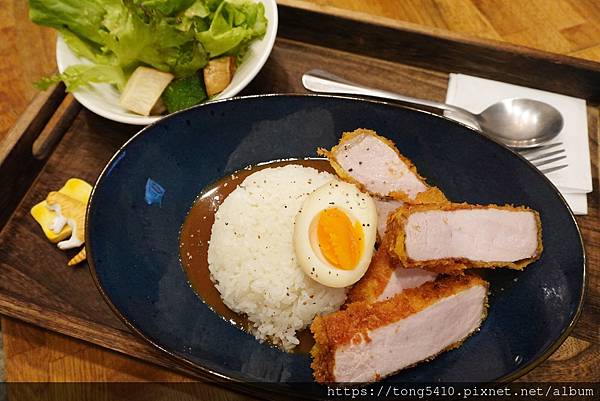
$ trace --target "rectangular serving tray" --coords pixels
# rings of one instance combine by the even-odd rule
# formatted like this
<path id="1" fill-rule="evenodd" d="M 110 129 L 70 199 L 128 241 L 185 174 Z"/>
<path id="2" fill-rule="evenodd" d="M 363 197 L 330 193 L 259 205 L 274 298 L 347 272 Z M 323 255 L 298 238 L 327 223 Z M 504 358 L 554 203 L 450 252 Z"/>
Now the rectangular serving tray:
<path id="1" fill-rule="evenodd" d="M 584 310 L 571 336 L 598 344 L 598 329 L 600 321 L 600 231 L 598 177 L 598 109 L 593 103 L 600 101 L 600 64 L 495 42 L 468 38 L 438 30 L 425 29 L 396 21 L 373 17 L 292 0 L 279 1 L 280 30 L 273 51 L 264 68 L 242 94 L 305 92 L 300 81 L 302 73 L 314 68 L 324 69 L 361 83 L 413 96 L 440 101 L 445 99 L 449 72 L 459 72 L 580 97 L 588 100 L 588 119 L 594 190 L 589 196 L 589 215 L 578 217 L 588 257 L 588 286 Z M 32 206 L 45 198 L 50 191 L 60 188 L 68 178 L 79 177 L 93 183 L 112 154 L 140 128 L 106 120 L 84 109 L 60 85 L 38 95 L 0 145 L 0 313 L 144 360 L 187 373 L 193 373 L 131 333 L 109 308 L 94 285 L 86 264 L 71 269 L 65 265 L 74 252 L 63 252 L 47 241 L 28 211 Z M 526 377 L 560 379 L 561 363 L 545 362 Z M 600 357 L 595 353 L 590 364 L 598 363 Z"/>

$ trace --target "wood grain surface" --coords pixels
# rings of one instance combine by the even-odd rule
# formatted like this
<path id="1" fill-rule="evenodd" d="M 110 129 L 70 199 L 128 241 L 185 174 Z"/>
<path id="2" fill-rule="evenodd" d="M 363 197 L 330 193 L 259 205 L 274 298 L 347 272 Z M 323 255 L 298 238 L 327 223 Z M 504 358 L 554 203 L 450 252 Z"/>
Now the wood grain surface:
<path id="1" fill-rule="evenodd" d="M 600 103 L 600 64 L 565 56 L 492 40 L 479 39 L 434 28 L 417 26 L 396 20 L 322 6 L 318 6 L 295 0 L 280 1 L 279 17 L 287 22 L 278 28 L 278 37 L 293 38 L 302 37 L 303 42 L 364 55 L 393 62 L 420 67 L 447 73 L 459 72 L 505 82 L 578 97 Z M 523 71 L 536 71 L 535 75 Z M 305 29 L 308 23 L 312 29 Z"/>
<path id="2" fill-rule="evenodd" d="M 134 359 L 66 336 L 44 330 L 32 325 L 5 318 L 3 324 L 6 357 L 9 361 L 6 382 L 17 383 L 33 382 L 70 383 L 64 386 L 56 385 L 50 390 L 30 384 L 19 386 L 18 384 L 8 387 L 8 400 L 28 401 L 53 400 L 59 401 L 93 399 L 135 401 L 139 400 L 150 401 L 167 399 L 180 401 L 189 400 L 250 401 L 255 399 L 211 384 L 200 382 L 195 378 L 158 367 L 153 364 Z M 121 383 L 121 385 L 101 387 L 94 384 L 101 382 Z M 158 383 L 152 387 L 127 384 L 151 382 Z M 71 383 L 82 383 L 79 387 Z"/>
<path id="3" fill-rule="evenodd" d="M 56 71 L 55 52 L 56 35 L 53 30 L 35 25 L 28 20 L 28 10 L 26 1 L 18 0 L 3 0 L 0 9 L 0 56 L 0 136 L 5 135 L 38 91 L 32 84 L 41 77 Z"/>
<path id="4" fill-rule="evenodd" d="M 4 298 L 3 302 L 14 302 L 15 317 L 48 327 L 53 324 L 60 326 L 54 329 L 74 337 L 89 338 L 91 332 L 102 333 L 100 327 L 89 326 L 89 315 L 104 316 L 99 323 L 105 331 L 96 342 L 125 353 L 131 350 L 158 364 L 174 367 L 159 356 L 151 357 L 152 350 L 137 342 L 99 299 L 85 268 L 57 270 L 33 282 L 27 274 L 40 264 L 39 257 L 52 259 L 49 263 L 66 264 L 67 256 L 57 251 L 49 244 L 40 243 L 37 228 L 25 211 L 32 204 L 45 196 L 48 190 L 58 188 L 71 173 L 92 180 L 115 147 L 127 137 L 114 134 L 120 127 L 82 110 L 65 140 L 65 144 L 47 165 L 37 184 L 25 199 L 20 212 L 13 220 L 10 239 L 40 245 L 26 253 L 24 249 L 11 264 L 19 267 L 6 273 L 18 285 L 3 289 L 10 293 L 31 293 L 31 300 Z M 382 0 L 314 0 L 321 5 L 334 6 L 440 29 L 523 45 L 564 54 L 600 61 L 600 4 L 593 0 L 405 0 L 397 2 Z M 8 379 L 24 381 L 71 380 L 115 380 L 186 381 L 189 377 L 98 348 L 40 328 L 4 318 L 2 322 Z M 26 2 L 19 0 L 5 0 L 0 8 L 0 55 L 0 137 L 6 134 L 36 92 L 30 83 L 54 70 L 54 33 L 27 22 Z M 598 137 L 592 137 L 594 192 L 589 198 L 591 218 L 578 219 L 584 233 L 589 263 L 588 293 L 582 317 L 573 334 L 548 360 L 521 379 L 526 381 L 593 380 L 599 378 L 600 342 L 598 329 L 600 322 L 600 250 L 598 179 Z M 339 52 L 337 57 L 350 60 L 350 76 L 389 89 L 439 100 L 445 95 L 446 75 L 413 68 L 398 68 L 393 64 L 352 57 Z M 270 68 L 258 76 L 247 93 L 273 81 L 292 83 L 297 81 L 299 70 L 312 66 L 341 72 L 339 64 L 318 47 L 307 49 L 291 41 L 280 41 L 269 63 Z M 106 143 L 99 151 L 84 142 L 90 138 L 78 138 L 76 133 L 101 127 L 102 138 L 91 138 Z M 74 305 L 69 302 L 69 290 L 57 280 L 71 277 L 78 287 L 72 289 L 78 296 L 87 297 L 89 303 Z M 279 68 L 298 52 L 310 55 L 308 63 Z M 46 298 L 51 311 L 37 309 L 38 322 L 30 317 L 40 298 Z M 70 167 L 71 160 L 81 160 L 88 168 L 84 175 Z M 12 241 L 0 245 L 1 258 L 7 257 Z M 64 309 L 74 316 L 71 321 L 58 321 Z M 590 109 L 590 123 L 597 127 L 597 110 Z M 222 399 L 239 399 L 216 391 Z M 210 399 L 217 397 L 210 386 Z M 4 277 L 5 263 L 0 268 Z"/>
<path id="5" fill-rule="evenodd" d="M 497 40 L 526 46 L 544 51 L 584 58 L 595 61 L 600 61 L 600 3 L 595 0 L 406 0 L 396 1 L 374 0 L 312 0 L 313 3 L 366 13 L 412 23 L 424 27 L 435 28 L 487 39 Z"/>

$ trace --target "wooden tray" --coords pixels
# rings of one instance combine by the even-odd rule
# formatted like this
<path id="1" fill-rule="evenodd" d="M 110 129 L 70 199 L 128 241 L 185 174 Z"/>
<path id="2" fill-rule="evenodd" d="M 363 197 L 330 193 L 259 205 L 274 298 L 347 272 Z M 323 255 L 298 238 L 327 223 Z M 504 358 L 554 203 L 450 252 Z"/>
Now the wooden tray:
<path id="1" fill-rule="evenodd" d="M 47 240 L 29 213 L 31 206 L 45 198 L 49 191 L 59 189 L 69 177 L 79 177 L 93 183 L 110 157 L 138 128 L 108 121 L 82 108 L 60 85 L 50 90 L 39 94 L 0 146 L 0 313 L 160 365 L 189 373 L 187 369 L 132 334 L 111 311 L 95 287 L 86 265 L 70 269 L 65 264 L 72 255 L 59 250 Z M 304 92 L 300 82 L 302 73 L 312 68 L 322 68 L 369 85 L 433 100 L 444 100 L 449 72 L 462 72 L 581 97 L 593 102 L 600 100 L 600 64 L 540 52 L 493 42 L 470 39 L 440 31 L 426 30 L 392 21 L 287 0 L 280 2 L 280 25 L 279 36 L 268 63 L 243 94 L 286 92 Z M 574 378 L 575 369 L 589 372 L 589 378 L 597 377 L 600 363 L 598 329 L 600 321 L 600 232 L 598 185 L 598 109 L 589 105 L 588 110 L 590 143 L 593 167 L 594 192 L 589 196 L 589 215 L 577 219 L 581 227 L 588 255 L 588 285 L 584 310 L 572 334 L 572 341 L 589 346 L 585 357 L 558 362 L 547 361 L 525 378 L 529 380 L 554 380 Z"/>

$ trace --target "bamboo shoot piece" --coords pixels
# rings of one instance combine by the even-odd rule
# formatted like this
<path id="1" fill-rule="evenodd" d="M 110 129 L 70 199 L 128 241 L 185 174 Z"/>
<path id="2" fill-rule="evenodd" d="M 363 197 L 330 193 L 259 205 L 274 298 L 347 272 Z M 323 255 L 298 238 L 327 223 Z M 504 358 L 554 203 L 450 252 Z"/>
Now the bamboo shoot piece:
<path id="1" fill-rule="evenodd" d="M 172 74 L 164 72 L 151 68 L 140 66 L 134 72 L 129 79 L 121 95 L 120 100 L 121 106 L 138 114 L 148 116 L 165 89 L 174 77 Z"/>

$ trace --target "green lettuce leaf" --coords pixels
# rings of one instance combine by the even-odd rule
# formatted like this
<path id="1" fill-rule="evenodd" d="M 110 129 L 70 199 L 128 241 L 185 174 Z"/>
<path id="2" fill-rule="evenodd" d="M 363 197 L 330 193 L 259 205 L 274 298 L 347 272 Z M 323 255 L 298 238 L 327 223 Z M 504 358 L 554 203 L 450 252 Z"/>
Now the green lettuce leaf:
<path id="1" fill-rule="evenodd" d="M 256 38 L 262 37 L 266 31 L 267 20 L 264 15 L 264 7 L 262 3 L 234 2 L 222 1 L 214 13 L 212 21 L 208 30 L 196 33 L 196 38 L 200 41 L 208 53 L 210 58 L 217 57 L 223 55 L 238 55 L 238 53 L 243 53 L 251 41 Z"/>
<path id="2" fill-rule="evenodd" d="M 139 66 L 147 66 L 174 74 L 176 78 L 183 78 L 195 74 L 207 64 L 209 58 L 226 55 L 242 56 L 253 39 L 264 36 L 267 24 L 263 5 L 245 0 L 29 0 L 29 13 L 31 21 L 59 30 L 65 42 L 75 54 L 94 63 L 95 68 L 88 66 L 78 66 L 41 82 L 49 85 L 59 79 L 64 80 L 70 91 L 81 86 L 86 78 L 93 82 L 104 82 L 119 85 Z"/>
<path id="3" fill-rule="evenodd" d="M 106 15 L 105 6 L 110 1 L 96 0 L 29 0 L 29 16 L 31 21 L 38 24 L 51 27 L 60 30 L 69 31 L 85 40 L 101 44 L 103 43 L 103 34 L 101 30 L 105 13 Z"/>
<path id="4" fill-rule="evenodd" d="M 153 67 L 159 70 L 173 73 L 177 77 L 182 77 L 190 75 L 206 65 L 208 59 L 205 51 L 196 41 L 192 31 L 184 32 L 164 19 L 152 18 L 146 23 L 136 15 L 129 13 L 109 15 L 105 21 L 105 25 L 111 34 L 106 36 L 105 47 L 110 53 L 114 54 L 120 66 L 127 72 L 131 72 L 140 65 L 145 65 Z"/>
<path id="5" fill-rule="evenodd" d="M 178 13 L 190 7 L 196 0 L 133 0 L 133 4 L 140 7 L 147 13 L 157 13 L 163 16 L 174 16 Z"/>
<path id="6" fill-rule="evenodd" d="M 109 64 L 111 61 L 108 55 L 103 54 L 101 48 L 96 44 L 81 38 L 81 37 L 68 30 L 63 29 L 59 31 L 64 41 L 69 47 L 78 57 L 82 57 L 98 63 Z"/>
<path id="7" fill-rule="evenodd" d="M 180 21 L 177 26 L 179 30 L 188 31 L 192 29 L 200 32 L 208 29 L 210 25 L 210 18 L 211 13 L 204 0 L 196 0 L 193 4 L 180 15 Z"/>
<path id="8" fill-rule="evenodd" d="M 36 86 L 41 89 L 46 89 L 52 85 L 62 81 L 65 83 L 67 91 L 71 92 L 81 87 L 89 85 L 91 83 L 108 83 L 113 84 L 121 91 L 125 85 L 126 78 L 123 72 L 119 67 L 115 66 L 96 64 L 85 65 L 84 64 L 68 66 L 62 74 L 57 74 L 51 77 L 43 78 L 36 83 Z"/>

